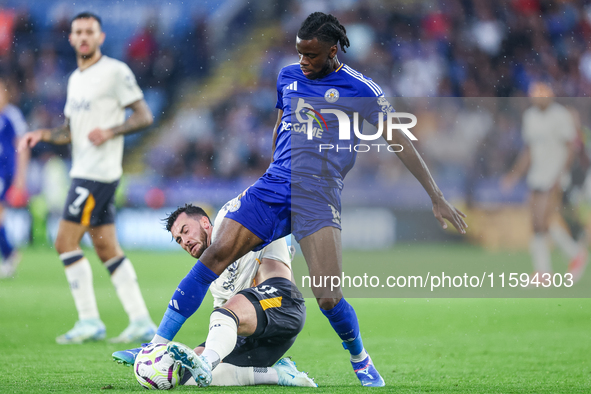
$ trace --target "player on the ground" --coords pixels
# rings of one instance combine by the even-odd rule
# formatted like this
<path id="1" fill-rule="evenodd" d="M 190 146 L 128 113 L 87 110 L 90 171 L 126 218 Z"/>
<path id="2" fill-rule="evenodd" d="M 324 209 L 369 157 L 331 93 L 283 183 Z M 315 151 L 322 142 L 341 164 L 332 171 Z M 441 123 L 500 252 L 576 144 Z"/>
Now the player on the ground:
<path id="1" fill-rule="evenodd" d="M 212 385 L 234 385 L 277 384 L 287 386 L 297 386 L 316 387 L 315 383 L 304 373 L 297 371 L 292 361 L 284 359 L 277 363 L 294 342 L 305 323 L 305 303 L 296 286 L 291 281 L 291 258 L 285 239 L 279 239 L 257 252 L 250 252 L 231 264 L 210 287 L 214 300 L 214 310 L 211 315 L 207 340 L 204 347 L 200 346 L 194 351 L 218 359 L 213 368 Z M 206 212 L 202 208 L 188 204 L 171 213 L 166 220 L 166 229 L 171 232 L 173 239 L 194 258 L 198 259 L 206 249 L 217 237 L 219 227 L 226 214 L 240 204 L 240 196 L 223 205 L 212 224 Z M 140 349 L 113 353 L 114 360 L 132 366 Z M 193 354 L 193 350 L 181 344 L 173 343 L 175 351 L 181 350 L 186 354 Z M 156 336 L 151 342 L 168 343 L 167 339 Z M 182 384 L 197 384 L 194 380 Z M 192 375 L 186 374 L 187 379 Z"/>
<path id="2" fill-rule="evenodd" d="M 0 266 L 0 278 L 8 278 L 13 277 L 20 260 L 20 256 L 7 237 L 4 221 L 4 214 L 5 200 L 15 206 L 15 202 L 21 204 L 26 201 L 26 170 L 28 165 L 30 152 L 26 150 L 17 153 L 16 147 L 18 138 L 22 137 L 27 132 L 27 125 L 21 112 L 17 107 L 10 103 L 10 96 L 6 82 L 0 78 L 0 252 L 2 259 Z"/>
<path id="3" fill-rule="evenodd" d="M 561 212 L 562 194 L 570 182 L 570 168 L 574 157 L 577 132 L 573 115 L 567 108 L 554 101 L 554 94 L 551 87 L 547 83 L 537 82 L 530 85 L 529 94 L 533 105 L 523 113 L 522 132 L 525 144 L 512 169 L 502 180 L 503 190 L 511 190 L 520 179 L 527 173 L 527 185 L 530 190 L 530 209 L 534 235 L 530 242 L 530 251 L 532 256 L 534 273 L 531 277 L 542 282 L 552 274 L 551 258 L 548 235 L 550 235 L 554 241 L 570 259 L 569 271 L 573 276 L 573 281 L 580 279 L 587 263 L 587 251 L 585 245 L 578 244 L 561 225 L 551 223 L 553 215 Z"/>
<path id="4" fill-rule="evenodd" d="M 64 211 L 63 218 L 60 222 L 55 247 L 64 265 L 66 274 L 79 316 L 74 328 L 56 339 L 59 344 L 81 343 L 87 341 L 104 339 L 106 332 L 104 324 L 100 319 L 94 293 L 91 268 L 79 245 L 84 233 L 89 232 L 95 251 L 109 272 L 119 298 L 129 317 L 130 324 L 113 342 L 147 341 L 153 336 L 155 328 L 142 297 L 133 266 L 122 250 L 116 238 L 114 195 L 122 173 L 123 135 L 136 131 L 150 125 L 154 119 L 130 68 L 120 61 L 102 55 L 100 48 L 105 38 L 100 18 L 94 14 L 85 12 L 74 17 L 71 24 L 70 42 L 76 53 L 78 67 L 71 75 L 68 82 L 64 125 L 53 129 L 41 129 L 26 133 L 21 142 L 21 148 L 32 147 L 41 141 L 57 144 L 72 143 L 72 167 L 70 173 L 72 180 Z M 125 108 L 133 110 L 131 116 L 125 121 Z"/>
<path id="5" fill-rule="evenodd" d="M 388 143 L 401 145 L 398 156 L 426 190 L 432 201 L 434 215 L 443 227 L 448 227 L 444 220 L 448 220 L 463 234 L 466 226 L 462 218 L 463 214 L 446 201 L 414 146 L 401 130 L 394 129 L 389 136 L 386 125 L 386 112 L 391 109 L 378 85 L 358 72 L 339 62 L 337 43 L 343 50 L 350 45 L 345 29 L 334 16 L 316 12 L 307 17 L 297 34 L 296 47 L 300 58 L 299 63 L 284 67 L 279 74 L 277 88 L 279 113 L 274 135 L 273 161 L 266 173 L 248 189 L 236 207 L 228 213 L 220 225 L 218 236 L 179 285 L 157 331 L 160 337 L 172 340 L 186 319 L 198 309 L 209 286 L 230 264 L 251 250 L 259 250 L 271 242 L 292 232 L 301 246 L 311 277 L 341 276 L 341 256 L 340 196 L 344 177 L 354 164 L 356 152 L 348 149 L 319 151 L 318 144 L 336 145 L 339 141 L 339 122 L 335 116 L 325 116 L 328 126 L 309 133 L 297 132 L 302 130 L 302 124 L 292 127 L 301 107 L 292 105 L 292 101 L 305 102 L 310 99 L 319 98 L 329 104 L 341 105 L 338 98 L 368 98 L 363 107 L 340 108 L 347 111 L 351 121 L 353 111 L 358 113 L 372 124 L 380 127 Z M 353 368 L 363 386 L 383 386 L 384 382 L 363 346 L 357 318 L 353 308 L 343 297 L 340 287 L 330 289 L 313 287 L 320 308 L 348 350 Z M 205 381 L 216 359 L 204 354 L 194 361 Z M 310 134 L 314 140 L 306 140 Z"/>

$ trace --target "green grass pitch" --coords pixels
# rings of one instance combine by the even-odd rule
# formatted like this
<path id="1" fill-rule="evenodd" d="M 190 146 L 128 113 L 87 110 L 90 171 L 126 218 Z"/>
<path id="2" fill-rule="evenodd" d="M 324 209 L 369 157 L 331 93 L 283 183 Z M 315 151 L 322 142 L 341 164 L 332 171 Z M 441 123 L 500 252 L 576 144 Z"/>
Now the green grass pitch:
<path id="1" fill-rule="evenodd" d="M 411 298 L 350 298 L 350 302 L 356 308 L 365 344 L 387 384 L 385 388 L 365 390 L 404 393 L 591 393 L 591 299 Z M 23 250 L 23 259 L 16 280 L 0 281 L 0 392 L 44 393 L 55 392 L 121 392 L 144 391 L 134 379 L 132 369 L 118 365 L 111 360 L 111 353 L 123 347 L 102 342 L 83 345 L 59 346 L 54 338 L 71 328 L 76 319 L 75 309 L 61 265 L 54 251 L 47 249 Z M 207 392 L 281 392 L 356 393 L 362 390 L 351 369 L 346 351 L 312 300 L 308 300 L 308 315 L 305 328 L 289 353 L 300 368 L 316 378 L 319 389 L 295 389 L 275 387 L 207 388 Z M 183 253 L 129 252 L 129 256 L 135 265 L 144 296 L 155 321 L 159 321 L 176 286 L 194 261 Z M 462 258 L 468 261 L 499 260 L 526 269 L 530 267 L 528 253 L 492 254 L 470 246 L 415 246 L 398 246 L 387 252 L 347 252 L 344 258 L 366 264 L 394 260 L 410 263 L 418 259 L 433 260 L 442 265 Z M 101 316 L 107 327 L 108 338 L 116 335 L 127 325 L 127 319 L 106 273 L 92 251 L 86 253 L 93 265 L 95 286 Z M 200 310 L 184 326 L 176 339 L 195 346 L 205 339 L 212 299 L 208 296 Z M 300 271 L 304 263 L 300 257 L 294 263 Z M 184 386 L 179 391 L 202 390 Z"/>

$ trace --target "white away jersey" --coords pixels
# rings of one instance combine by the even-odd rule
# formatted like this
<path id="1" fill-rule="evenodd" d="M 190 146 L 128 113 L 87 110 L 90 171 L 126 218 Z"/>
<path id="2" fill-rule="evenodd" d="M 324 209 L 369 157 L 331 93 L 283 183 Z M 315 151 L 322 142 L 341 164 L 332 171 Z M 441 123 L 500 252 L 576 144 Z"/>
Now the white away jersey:
<path id="1" fill-rule="evenodd" d="M 253 286 L 254 279 L 258 271 L 259 266 L 263 258 L 268 258 L 283 262 L 291 269 L 291 259 L 285 239 L 281 238 L 271 243 L 260 251 L 254 252 L 250 252 L 227 267 L 218 278 L 210 285 L 210 290 L 214 298 L 214 308 L 220 307 L 234 295 L 240 291 Z M 212 236 L 212 241 L 216 239 L 217 231 L 223 219 L 230 210 L 239 204 L 239 198 L 237 197 L 224 205 L 215 218 Z"/>
<path id="2" fill-rule="evenodd" d="M 97 147 L 93 145 L 88 138 L 88 134 L 96 128 L 109 128 L 120 125 L 125 121 L 125 107 L 143 98 L 142 92 L 138 86 L 133 73 L 125 63 L 103 55 L 96 63 L 83 71 L 77 68 L 69 78 L 67 92 L 67 99 L 64 111 L 65 116 L 70 119 L 70 127 L 72 138 L 72 168 L 69 175 L 73 178 L 79 178 L 104 182 L 113 182 L 122 176 L 123 136 L 118 136 Z"/>
<path id="3" fill-rule="evenodd" d="M 576 131 L 572 115 L 565 107 L 557 103 L 553 103 L 543 111 L 536 106 L 532 106 L 523 113 L 523 139 L 530 149 L 531 159 L 529 170 L 527 176 L 527 183 L 530 188 L 538 190 L 549 190 L 559 179 L 563 175 L 567 175 L 568 171 L 565 167 L 569 155 L 568 144 L 576 138 Z"/>

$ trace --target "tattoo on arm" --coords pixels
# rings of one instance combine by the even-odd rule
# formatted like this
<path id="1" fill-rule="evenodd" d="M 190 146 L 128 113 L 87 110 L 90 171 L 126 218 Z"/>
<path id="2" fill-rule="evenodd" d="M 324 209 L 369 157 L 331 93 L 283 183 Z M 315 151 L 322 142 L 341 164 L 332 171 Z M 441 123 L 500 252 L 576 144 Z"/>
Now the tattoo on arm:
<path id="1" fill-rule="evenodd" d="M 49 130 L 48 134 L 44 135 L 42 139 L 47 142 L 59 145 L 71 143 L 70 119 L 66 117 L 64 124 L 58 127 Z"/>
<path id="2" fill-rule="evenodd" d="M 145 100 L 141 99 L 133 103 L 128 106 L 133 112 L 131 116 L 122 124 L 111 129 L 115 135 L 119 135 L 132 133 L 153 124 L 153 115 Z"/>

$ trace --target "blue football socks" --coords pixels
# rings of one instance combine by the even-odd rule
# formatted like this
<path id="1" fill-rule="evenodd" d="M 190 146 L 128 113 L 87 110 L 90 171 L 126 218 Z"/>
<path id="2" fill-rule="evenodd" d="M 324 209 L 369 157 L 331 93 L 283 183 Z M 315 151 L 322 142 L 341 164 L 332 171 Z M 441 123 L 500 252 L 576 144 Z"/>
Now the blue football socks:
<path id="1" fill-rule="evenodd" d="M 361 339 L 358 320 L 354 309 L 343 297 L 336 306 L 329 310 L 321 310 L 323 314 L 327 317 L 332 327 L 342 340 L 345 347 L 353 357 L 363 352 L 363 344 Z"/>
<path id="2" fill-rule="evenodd" d="M 180 283 L 174 293 L 158 329 L 157 334 L 171 341 L 187 318 L 191 316 L 200 306 L 211 284 L 219 276 L 198 260 L 197 262 L 187 275 Z"/>
<path id="3" fill-rule="evenodd" d="M 11 255 L 13 251 L 13 247 L 8 240 L 6 233 L 5 228 L 2 224 L 0 227 L 0 252 L 2 256 L 3 259 L 6 259 Z"/>

